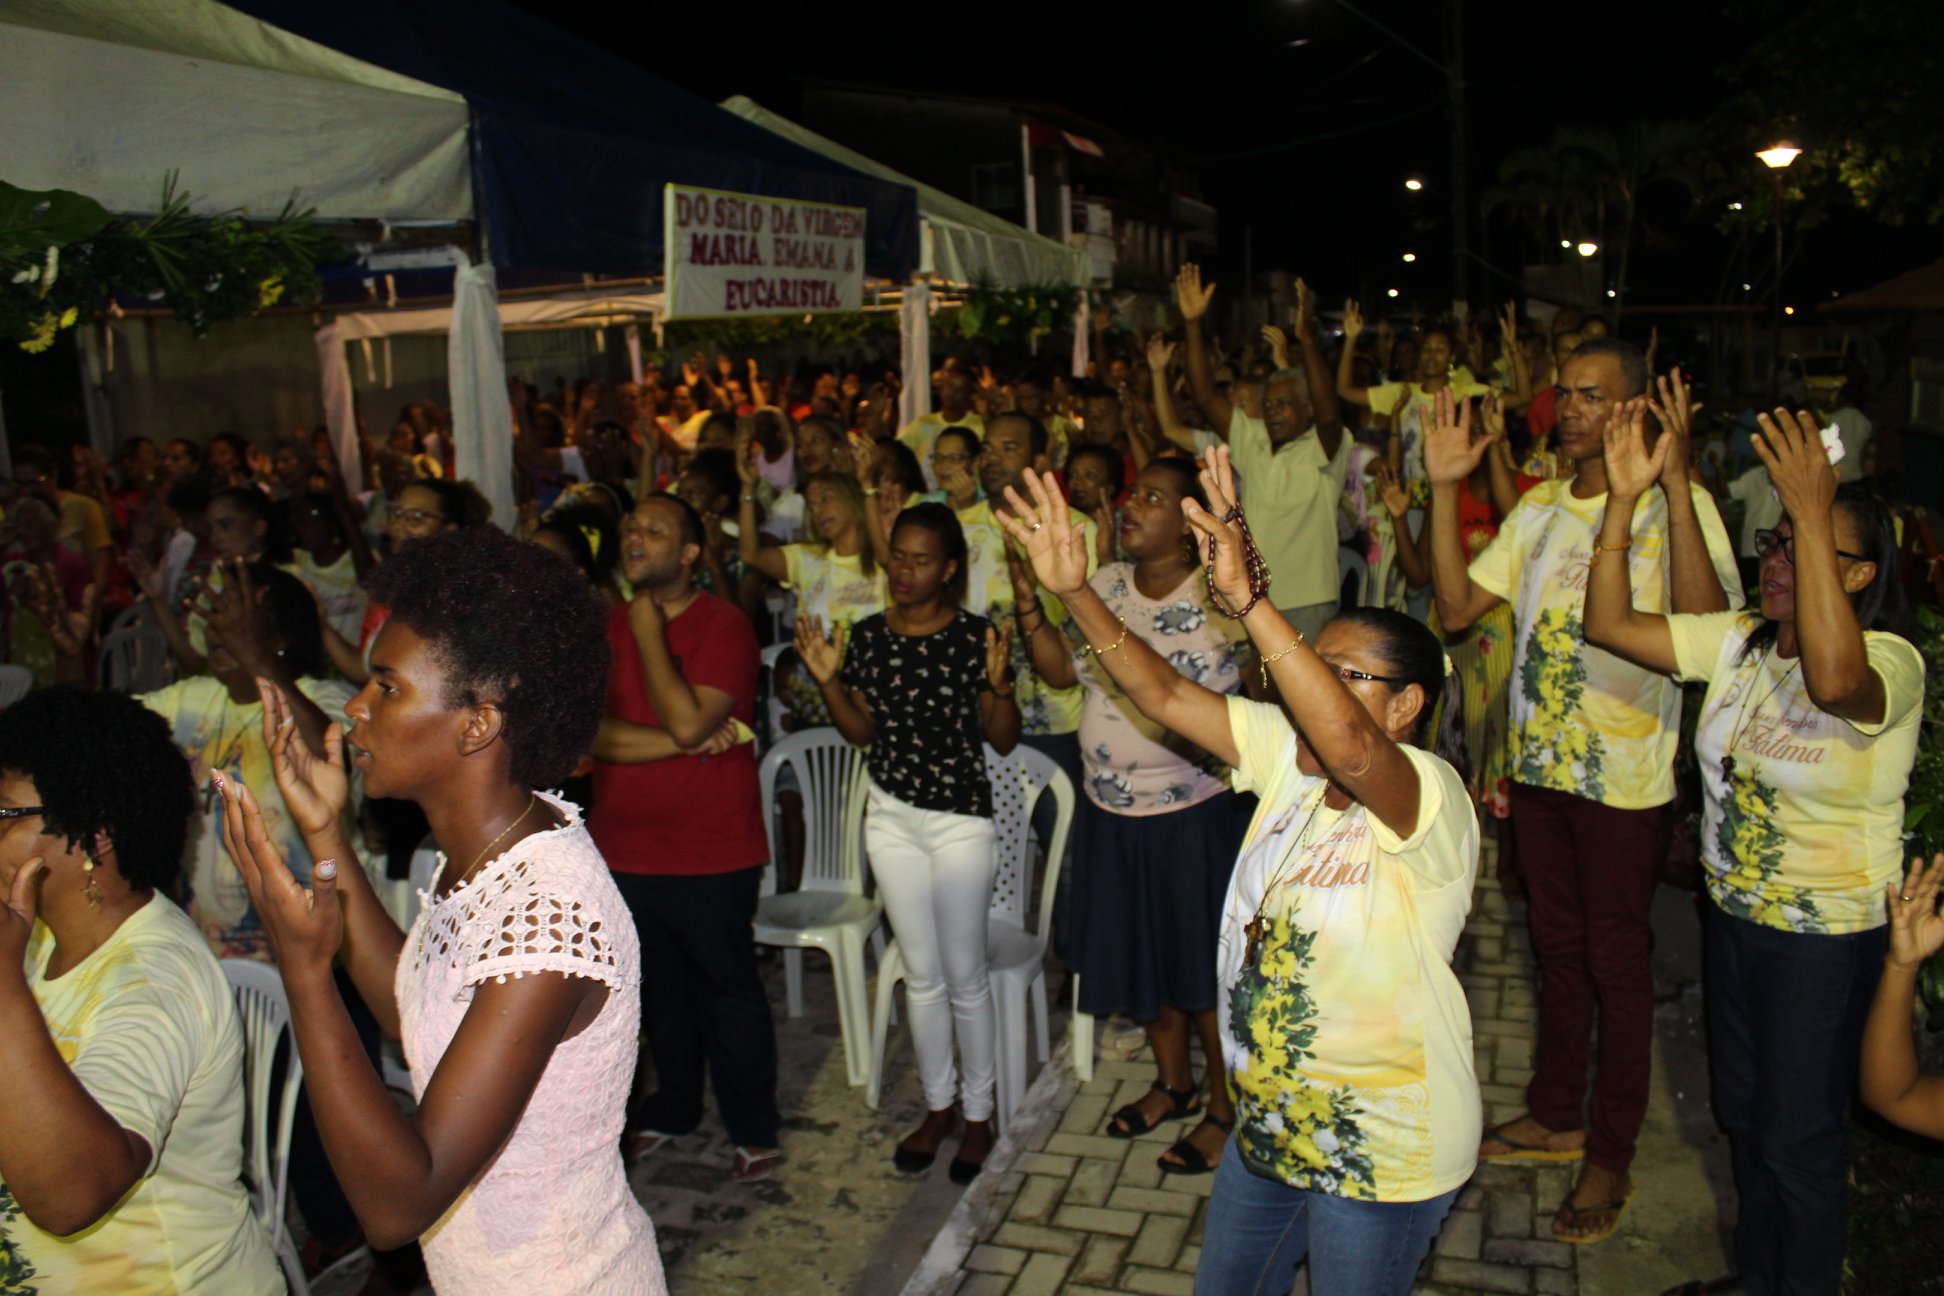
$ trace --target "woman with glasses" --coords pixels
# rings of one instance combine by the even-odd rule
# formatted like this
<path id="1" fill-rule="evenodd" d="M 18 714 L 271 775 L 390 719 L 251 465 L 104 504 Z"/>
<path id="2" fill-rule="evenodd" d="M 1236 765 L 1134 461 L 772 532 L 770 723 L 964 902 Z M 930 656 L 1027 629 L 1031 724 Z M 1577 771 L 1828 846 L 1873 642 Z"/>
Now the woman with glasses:
<path id="1" fill-rule="evenodd" d="M 954 426 L 942 429 L 933 443 L 929 460 L 932 474 L 939 483 L 939 489 L 923 496 L 923 500 L 945 504 L 955 513 L 973 506 L 986 497 L 974 467 L 982 447 L 978 435 L 968 427 Z"/>
<path id="2" fill-rule="evenodd" d="M 1200 478 L 1209 506 L 1185 498 L 1179 506 L 1212 556 L 1209 579 L 1219 611 L 1239 619 L 1289 709 L 1216 692 L 1186 677 L 1118 617 L 1086 581 L 1086 538 L 1050 478 L 1026 472 L 1031 503 L 1009 488 L 1002 523 L 1027 550 L 1041 582 L 1065 602 L 1094 660 L 1144 715 L 1235 769 L 1234 787 L 1261 797 L 1224 898 L 1216 959 L 1225 1056 L 1235 1089 L 1236 1125 L 1216 1171 L 1195 1287 L 1202 1294 L 1287 1292 L 1307 1255 L 1312 1290 L 1339 1296 L 1402 1296 L 1475 1163 L 1481 1119 L 1467 1000 L 1449 962 L 1467 914 L 1478 861 L 1478 823 L 1462 776 L 1447 760 L 1420 747 L 1437 701 L 1446 708 L 1441 740 L 1461 724 L 1457 682 L 1431 632 L 1399 612 L 1365 607 L 1337 617 L 1309 641 L 1269 602 L 1268 577 L 1238 508 L 1228 449 L 1217 447 Z"/>
<path id="3" fill-rule="evenodd" d="M 1708 886 L 1706 972 L 1715 1103 L 1730 1137 L 1739 1202 L 1734 1248 L 1741 1278 L 1750 1291 L 1837 1292 L 1843 1267 L 1846 1209 L 1845 1121 L 1864 1022 L 1886 951 L 1885 886 L 1899 876 L 1905 789 L 1919 738 L 1925 664 L 1899 632 L 1906 613 L 1893 527 L 1883 503 L 1863 491 L 1841 486 L 1810 413 L 1762 415 L 1756 447 L 1786 513 L 1775 529 L 1758 532 L 1760 608 L 1698 615 L 1655 615 L 1632 607 L 1628 518 L 1656 479 L 1673 437 L 1647 448 L 1642 408 L 1615 412 L 1605 449 L 1609 492 L 1585 602 L 1585 639 L 1644 667 L 1708 685 L 1695 740 L 1704 787 L 1703 856 Z"/>

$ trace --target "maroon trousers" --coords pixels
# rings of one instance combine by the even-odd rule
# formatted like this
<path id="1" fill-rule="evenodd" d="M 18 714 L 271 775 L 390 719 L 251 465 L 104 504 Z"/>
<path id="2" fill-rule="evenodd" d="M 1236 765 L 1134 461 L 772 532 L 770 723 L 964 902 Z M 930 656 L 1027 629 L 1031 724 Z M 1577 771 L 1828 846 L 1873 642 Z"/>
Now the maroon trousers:
<path id="1" fill-rule="evenodd" d="M 1651 903 L 1656 883 L 1664 807 L 1636 810 L 1616 809 L 1571 794 L 1514 783 L 1511 788 L 1510 820 L 1528 890 L 1530 931 L 1540 975 L 1534 1073 L 1526 1094 L 1531 1115 L 1549 1131 L 1587 1130 L 1587 1161 L 1617 1174 L 1625 1174 L 1632 1160 L 1649 1093 L 1653 1009 Z M 1586 1081 L 1597 1017 L 1598 1032 L 1590 1105 Z"/>

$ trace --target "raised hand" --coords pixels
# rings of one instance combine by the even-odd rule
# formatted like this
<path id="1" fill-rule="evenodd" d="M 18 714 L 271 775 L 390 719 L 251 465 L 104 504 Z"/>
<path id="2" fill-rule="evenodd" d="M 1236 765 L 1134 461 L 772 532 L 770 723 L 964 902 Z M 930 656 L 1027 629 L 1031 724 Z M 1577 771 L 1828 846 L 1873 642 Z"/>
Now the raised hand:
<path id="1" fill-rule="evenodd" d="M 256 913 L 287 983 L 302 976 L 328 978 L 342 939 L 343 919 L 336 892 L 337 861 L 330 859 L 319 861 L 312 868 L 312 888 L 299 885 L 264 825 L 256 798 L 242 782 L 217 775 L 213 778 L 223 804 L 223 845 L 242 877 Z"/>
<path id="2" fill-rule="evenodd" d="M 271 759 L 273 772 L 291 819 L 307 838 L 325 833 L 338 825 L 349 798 L 349 782 L 343 759 L 345 733 L 343 725 L 333 722 L 325 730 L 323 755 L 314 754 L 299 732 L 290 703 L 281 690 L 266 678 L 257 681 L 263 704 L 263 736 Z"/>
<path id="3" fill-rule="evenodd" d="M 1647 447 L 1645 425 L 1647 402 L 1643 396 L 1621 401 L 1615 408 L 1603 432 L 1608 489 L 1610 497 L 1628 500 L 1638 499 L 1660 479 L 1674 440 L 1665 435 L 1658 439 L 1650 451 Z"/>
<path id="4" fill-rule="evenodd" d="M 1509 366 L 1512 353 L 1518 349 L 1517 318 L 1517 303 L 1507 301 L 1501 308 L 1499 319 L 1499 326 L 1501 345 L 1505 352 Z"/>
<path id="5" fill-rule="evenodd" d="M 1921 858 L 1911 860 L 1909 871 L 1902 883 L 1892 882 L 1887 887 L 1887 907 L 1889 931 L 1888 963 L 1906 970 L 1914 969 L 1944 946 L 1944 919 L 1937 912 L 1940 882 L 1944 880 L 1944 854 L 1937 854 L 1926 867 Z"/>
<path id="6" fill-rule="evenodd" d="M 1490 387 L 1481 399 L 1480 411 L 1481 429 L 1494 443 L 1505 436 L 1506 423 L 1501 390 Z"/>
<path id="7" fill-rule="evenodd" d="M 1185 262 L 1177 273 L 1175 285 L 1176 301 L 1185 321 L 1197 320 L 1206 314 L 1217 286 L 1211 282 L 1204 287 L 1199 265 Z"/>
<path id="8" fill-rule="evenodd" d="M 1761 433 L 1754 441 L 1754 449 L 1768 471 L 1777 496 L 1798 530 L 1807 522 L 1828 518 L 1838 484 L 1838 470 L 1829 461 L 1818 419 L 1806 409 L 1791 415 L 1786 409 L 1777 408 L 1772 415 L 1765 412 L 1757 417 Z"/>
<path id="9" fill-rule="evenodd" d="M 1085 526 L 1072 521 L 1067 503 L 1053 477 L 1029 468 L 1024 475 L 1031 502 L 1010 485 L 1004 490 L 1008 508 L 994 511 L 994 516 L 1027 554 L 1040 584 L 1058 596 L 1070 595 L 1086 583 L 1087 565 Z"/>
<path id="10" fill-rule="evenodd" d="M 1215 592 L 1232 612 L 1241 610 L 1252 601 L 1251 584 L 1239 521 L 1240 511 L 1230 452 L 1227 446 L 1216 446 L 1208 452 L 1199 476 L 1210 506 L 1204 509 L 1191 498 L 1183 498 L 1181 506 L 1185 518 L 1198 535 L 1197 546 L 1202 548 L 1212 539 L 1216 550 L 1209 571 Z"/>
<path id="11" fill-rule="evenodd" d="M 1270 349 L 1273 362 L 1277 370 L 1282 370 L 1290 367 L 1288 340 L 1283 331 L 1274 325 L 1263 325 L 1261 332 L 1261 336 Z"/>
<path id="12" fill-rule="evenodd" d="M 821 619 L 799 615 L 794 643 L 800 658 L 814 681 L 820 685 L 828 682 L 837 675 L 843 660 L 845 629 L 841 623 L 835 625 L 832 638 L 826 638 Z"/>
<path id="13" fill-rule="evenodd" d="M 1343 331 L 1346 345 L 1353 345 L 1365 328 L 1365 322 L 1358 304 L 1354 297 L 1345 300 L 1344 307 Z"/>
<path id="14" fill-rule="evenodd" d="M 1304 341 L 1313 341 L 1315 337 L 1315 324 L 1314 303 L 1311 291 L 1305 280 L 1299 276 L 1295 282 L 1296 299 L 1295 316 L 1293 327 L 1297 338 Z"/>
<path id="15" fill-rule="evenodd" d="M 1175 344 L 1157 334 L 1149 338 L 1146 345 L 1146 356 L 1150 368 L 1154 373 L 1164 374 L 1172 361 L 1177 349 Z"/>
<path id="16" fill-rule="evenodd" d="M 1452 484 L 1465 480 L 1478 466 L 1489 446 L 1497 439 L 1487 430 L 1477 438 L 1473 436 L 1470 400 L 1454 402 L 1448 385 L 1438 391 L 1435 402 L 1433 424 L 1424 434 L 1424 459 L 1427 478 L 1433 485 Z"/>
<path id="17" fill-rule="evenodd" d="M 1010 672 L 1010 653 L 1012 637 L 1012 626 L 1008 623 L 996 628 L 988 625 L 985 637 L 985 667 L 987 680 L 995 690 L 1005 690 Z"/>
<path id="18" fill-rule="evenodd" d="M 219 643 L 253 676 L 272 674 L 277 652 L 274 623 L 267 609 L 261 605 L 246 565 L 233 559 L 223 564 L 223 579 L 219 589 L 212 577 L 203 587 L 200 609 L 205 619 L 209 642 Z"/>
<path id="19" fill-rule="evenodd" d="M 1662 483 L 1664 489 L 1675 490 L 1685 488 L 1691 461 L 1691 437 L 1694 416 L 1705 406 L 1692 401 L 1692 390 L 1677 365 L 1665 376 L 1656 379 L 1659 401 L 1649 400 L 1649 407 L 1662 426 L 1663 438 L 1674 442 L 1667 457 Z"/>
<path id="20" fill-rule="evenodd" d="M 753 423 L 747 419 L 739 423 L 734 443 L 735 463 L 743 494 L 750 494 L 761 478 L 755 456 Z"/>
<path id="21" fill-rule="evenodd" d="M 1387 461 L 1378 460 L 1375 479 L 1380 499 L 1384 507 L 1394 520 L 1404 518 L 1408 513 L 1411 505 L 1410 494 Z"/>

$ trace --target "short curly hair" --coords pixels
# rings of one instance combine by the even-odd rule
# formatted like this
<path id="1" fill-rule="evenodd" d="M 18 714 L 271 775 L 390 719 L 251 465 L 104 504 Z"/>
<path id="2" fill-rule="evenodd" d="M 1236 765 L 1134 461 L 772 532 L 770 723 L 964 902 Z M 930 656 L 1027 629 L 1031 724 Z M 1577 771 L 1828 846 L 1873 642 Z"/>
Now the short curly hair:
<path id="1" fill-rule="evenodd" d="M 32 779 L 41 801 L 46 832 L 79 846 L 104 833 L 112 844 L 118 870 L 132 888 L 171 891 L 180 875 L 189 821 L 196 807 L 190 767 L 165 720 L 129 695 L 64 685 L 36 691 L 0 714 L 0 767 Z"/>
<path id="2" fill-rule="evenodd" d="M 494 527 L 454 530 L 412 542 L 375 568 L 364 584 L 372 600 L 431 644 L 449 672 L 447 704 L 456 707 L 494 700 L 504 715 L 504 736 L 512 755 L 510 778 L 521 787 L 557 787 L 591 749 L 603 715 L 611 654 L 606 635 L 606 612 L 584 576 L 570 561 L 537 545 L 525 544 Z"/>

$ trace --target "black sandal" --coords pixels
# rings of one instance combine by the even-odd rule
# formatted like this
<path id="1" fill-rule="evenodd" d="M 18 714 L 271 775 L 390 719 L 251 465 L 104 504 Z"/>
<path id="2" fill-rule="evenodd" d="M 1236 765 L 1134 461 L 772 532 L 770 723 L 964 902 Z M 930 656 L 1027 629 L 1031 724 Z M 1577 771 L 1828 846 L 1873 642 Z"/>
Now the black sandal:
<path id="1" fill-rule="evenodd" d="M 1199 1086 L 1194 1084 L 1184 1090 L 1174 1090 L 1158 1079 L 1151 1084 L 1151 1091 L 1160 1091 L 1171 1099 L 1171 1108 L 1158 1119 L 1149 1120 L 1142 1111 L 1138 1103 L 1125 1106 L 1114 1113 L 1106 1131 L 1109 1137 L 1121 1139 L 1132 1139 L 1149 1133 L 1163 1122 L 1197 1114 L 1201 1109 Z"/>
<path id="2" fill-rule="evenodd" d="M 1211 1163 L 1197 1146 L 1184 1137 L 1173 1145 L 1156 1161 L 1164 1174 L 1191 1176 L 1211 1173 L 1216 1167 L 1216 1163 Z M 1203 1123 L 1212 1125 L 1226 1134 L 1233 1132 L 1234 1119 L 1225 1120 L 1209 1115 L 1203 1118 Z M 1170 1154 L 1179 1158 L 1179 1162 L 1168 1160 Z"/>

